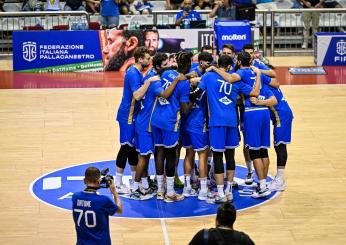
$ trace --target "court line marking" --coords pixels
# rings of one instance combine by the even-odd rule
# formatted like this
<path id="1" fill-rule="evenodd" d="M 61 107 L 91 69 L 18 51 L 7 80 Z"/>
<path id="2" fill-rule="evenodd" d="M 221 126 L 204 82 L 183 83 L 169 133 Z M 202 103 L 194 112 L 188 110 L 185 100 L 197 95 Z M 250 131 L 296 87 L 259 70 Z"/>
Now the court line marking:
<path id="1" fill-rule="evenodd" d="M 170 243 L 167 230 L 165 222 L 165 219 L 164 218 L 160 218 L 161 225 L 164 237 L 165 243 L 166 245 L 170 245 Z"/>

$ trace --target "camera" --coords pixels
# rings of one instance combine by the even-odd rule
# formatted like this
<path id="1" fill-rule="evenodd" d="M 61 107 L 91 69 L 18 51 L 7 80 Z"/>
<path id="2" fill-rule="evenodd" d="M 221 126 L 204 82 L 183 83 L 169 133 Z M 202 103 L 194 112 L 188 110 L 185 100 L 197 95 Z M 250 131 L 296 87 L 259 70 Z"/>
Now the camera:
<path id="1" fill-rule="evenodd" d="M 114 179 L 113 176 L 108 174 L 109 170 L 109 168 L 106 168 L 100 171 L 101 175 L 100 188 L 109 188 L 110 184 L 110 181 Z"/>

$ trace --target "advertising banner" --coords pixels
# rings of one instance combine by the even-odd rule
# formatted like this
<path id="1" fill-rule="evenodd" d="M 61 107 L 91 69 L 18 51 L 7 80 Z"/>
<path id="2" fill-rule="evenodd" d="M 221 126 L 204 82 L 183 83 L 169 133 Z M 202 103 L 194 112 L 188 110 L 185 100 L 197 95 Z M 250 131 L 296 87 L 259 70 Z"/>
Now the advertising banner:
<path id="1" fill-rule="evenodd" d="M 99 35 L 97 31 L 15 31 L 13 34 L 13 71 L 32 72 L 57 72 L 102 70 L 102 61 Z"/>
<path id="2" fill-rule="evenodd" d="M 61 72 L 84 71 L 126 71 L 127 68 L 135 62 L 133 57 L 136 47 L 145 46 L 150 49 L 152 56 L 157 52 L 163 52 L 169 54 L 175 53 L 184 50 L 196 52 L 206 45 L 215 47 L 214 40 L 214 29 L 173 29 L 151 30 L 119 30 L 113 29 L 98 31 L 93 30 L 87 31 L 17 31 L 13 32 L 13 70 L 21 72 Z M 253 33 L 255 41 L 259 38 L 258 31 Z M 235 44 L 234 40 L 229 40 L 224 42 Z"/>
<path id="3" fill-rule="evenodd" d="M 317 65 L 330 66 L 346 66 L 346 33 L 315 33 L 315 62 Z"/>
<path id="4" fill-rule="evenodd" d="M 236 52 L 239 52 L 245 44 L 252 43 L 251 34 L 251 27 L 249 22 L 247 21 L 237 21 L 219 20 L 215 20 L 214 25 L 215 36 L 217 47 L 219 51 L 221 50 L 223 45 L 229 43 L 233 44 L 235 48 Z"/>

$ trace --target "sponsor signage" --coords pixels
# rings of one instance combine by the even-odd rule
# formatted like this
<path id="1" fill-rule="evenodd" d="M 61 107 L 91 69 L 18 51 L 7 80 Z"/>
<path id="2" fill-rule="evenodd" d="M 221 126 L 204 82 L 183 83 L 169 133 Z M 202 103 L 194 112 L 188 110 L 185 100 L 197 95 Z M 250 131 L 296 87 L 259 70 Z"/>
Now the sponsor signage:
<path id="1" fill-rule="evenodd" d="M 214 29 L 216 42 L 218 50 L 221 51 L 223 44 L 232 44 L 235 48 L 236 52 L 240 52 L 244 44 L 252 43 L 251 27 L 249 21 L 235 21 L 219 20 L 215 20 L 214 25 Z"/>
<path id="2" fill-rule="evenodd" d="M 317 65 L 330 66 L 346 66 L 346 33 L 315 33 L 315 62 Z"/>

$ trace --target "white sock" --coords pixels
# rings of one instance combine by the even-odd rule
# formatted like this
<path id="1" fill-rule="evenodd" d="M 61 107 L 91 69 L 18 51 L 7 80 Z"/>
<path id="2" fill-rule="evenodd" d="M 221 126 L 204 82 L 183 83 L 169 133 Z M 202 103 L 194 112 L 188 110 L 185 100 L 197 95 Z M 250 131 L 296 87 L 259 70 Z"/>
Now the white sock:
<path id="1" fill-rule="evenodd" d="M 139 187 L 140 182 L 139 184 L 139 182 L 134 182 L 132 186 L 132 191 L 136 191 Z"/>
<path id="2" fill-rule="evenodd" d="M 220 198 L 223 198 L 225 196 L 224 191 L 224 185 L 217 185 L 218 194 Z"/>
<path id="3" fill-rule="evenodd" d="M 121 187 L 122 181 L 123 174 L 122 173 L 118 173 L 117 171 L 115 181 L 115 185 L 119 187 L 120 185 Z"/>
<path id="4" fill-rule="evenodd" d="M 231 192 L 232 191 L 231 187 L 232 189 L 232 181 L 227 181 L 227 183 L 226 187 L 225 192 L 228 191 L 226 192 Z"/>
<path id="5" fill-rule="evenodd" d="M 142 177 L 141 180 L 142 187 L 146 189 L 149 188 L 149 185 L 147 177 Z"/>
<path id="6" fill-rule="evenodd" d="M 263 180 L 259 180 L 260 188 L 260 190 L 262 190 L 266 189 L 266 179 L 261 179 Z"/>
<path id="7" fill-rule="evenodd" d="M 207 192 L 207 178 L 202 178 L 201 180 L 200 178 L 200 184 L 202 193 L 203 192 Z"/>
<path id="8" fill-rule="evenodd" d="M 156 176 L 157 178 L 158 192 L 162 192 L 164 191 L 163 186 L 164 180 L 164 176 L 162 175 L 158 175 Z"/>
<path id="9" fill-rule="evenodd" d="M 166 177 L 167 179 L 167 195 L 170 196 L 174 195 L 175 191 L 174 190 L 174 177 Z"/>
<path id="10" fill-rule="evenodd" d="M 134 183 L 135 179 L 136 171 L 131 171 L 132 180 Z"/>
<path id="11" fill-rule="evenodd" d="M 183 176 L 185 177 L 184 184 L 185 187 L 190 188 L 191 188 L 191 177 L 192 176 L 188 175 Z"/>
<path id="12" fill-rule="evenodd" d="M 253 163 L 250 159 L 250 161 L 246 161 L 246 165 L 249 173 L 252 173 L 253 171 Z"/>
<path id="13" fill-rule="evenodd" d="M 284 173 L 285 169 L 277 169 L 276 179 L 277 178 L 282 179 L 283 181 L 284 177 Z"/>

